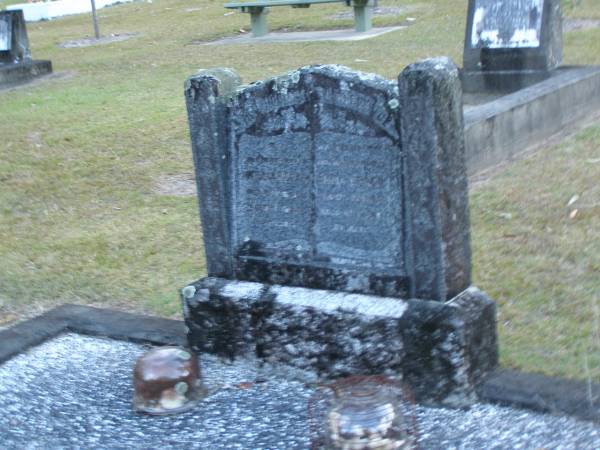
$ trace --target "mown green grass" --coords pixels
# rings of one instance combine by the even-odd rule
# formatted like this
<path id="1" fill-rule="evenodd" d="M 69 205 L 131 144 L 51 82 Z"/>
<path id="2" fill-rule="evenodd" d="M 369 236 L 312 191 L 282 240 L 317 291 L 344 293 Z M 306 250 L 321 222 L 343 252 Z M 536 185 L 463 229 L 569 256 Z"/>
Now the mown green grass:
<path id="1" fill-rule="evenodd" d="M 600 345 L 598 325 L 600 320 L 600 206 L 600 125 L 595 124 L 559 145 L 544 150 L 511 166 L 471 193 L 471 211 L 473 228 L 474 277 L 478 285 L 483 286 L 499 304 L 499 325 L 503 363 L 516 367 L 580 377 L 584 376 L 586 364 L 595 380 L 600 380 Z M 568 205 L 577 195 L 579 199 Z"/>
<path id="2" fill-rule="evenodd" d="M 237 13 L 229 16 L 219 0 L 154 0 L 110 7 L 99 11 L 101 34 L 138 33 L 135 37 L 123 42 L 72 49 L 59 48 L 60 43 L 94 35 L 89 14 L 27 25 L 34 57 L 51 59 L 59 77 L 0 94 L 0 324 L 67 302 L 109 306 L 169 316 L 181 314 L 176 289 L 205 274 L 203 250 L 195 197 L 157 194 L 156 182 L 167 176 L 193 173 L 183 93 L 183 80 L 200 68 L 224 66 L 236 69 L 249 82 L 313 63 L 336 63 L 394 78 L 404 66 L 418 59 L 445 54 L 461 62 L 467 0 L 446 1 L 382 0 L 380 4 L 404 9 L 398 17 L 375 17 L 375 25 L 402 24 L 407 16 L 417 18 L 409 28 L 371 40 L 350 43 L 330 42 L 261 45 L 207 46 L 201 43 L 249 29 L 249 16 Z M 504 365 L 582 378 L 585 356 L 593 376 L 598 377 L 600 343 L 594 338 L 595 310 L 600 289 L 598 252 L 600 211 L 594 206 L 584 207 L 573 220 L 566 204 L 575 193 L 581 195 L 579 202 L 591 205 L 600 201 L 596 185 L 600 175 L 600 164 L 586 162 L 599 158 L 600 122 L 575 137 L 511 166 L 471 193 L 475 282 L 498 301 L 502 359 Z M 352 20 L 338 21 L 330 16 L 348 9 L 342 5 L 320 5 L 308 9 L 274 8 L 268 19 L 272 29 L 326 29 L 351 25 Z M 600 64 L 600 29 L 571 32 L 565 36 L 565 62 L 571 64 Z M 583 0 L 566 10 L 573 17 L 600 17 L 600 5 L 594 0 Z"/>

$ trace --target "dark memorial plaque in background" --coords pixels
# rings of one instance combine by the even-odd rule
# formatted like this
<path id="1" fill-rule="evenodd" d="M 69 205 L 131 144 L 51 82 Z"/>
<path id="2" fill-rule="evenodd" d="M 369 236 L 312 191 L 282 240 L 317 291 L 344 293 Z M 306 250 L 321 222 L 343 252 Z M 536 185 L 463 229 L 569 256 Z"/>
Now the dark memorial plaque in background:
<path id="1" fill-rule="evenodd" d="M 476 48 L 480 47 L 493 48 L 520 48 L 539 47 L 541 38 L 542 20 L 542 15 L 544 0 L 476 0 L 473 22 L 471 29 L 471 47 Z"/>

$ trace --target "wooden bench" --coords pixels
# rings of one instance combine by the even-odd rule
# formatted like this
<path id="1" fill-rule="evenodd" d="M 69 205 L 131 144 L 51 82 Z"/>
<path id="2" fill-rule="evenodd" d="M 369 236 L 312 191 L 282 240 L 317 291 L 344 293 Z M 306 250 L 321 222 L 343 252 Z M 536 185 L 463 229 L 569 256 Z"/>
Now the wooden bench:
<path id="1" fill-rule="evenodd" d="M 373 7 L 372 0 L 255 0 L 257 1 L 237 2 L 231 2 L 224 5 L 227 9 L 238 9 L 244 13 L 249 13 L 251 17 L 251 26 L 252 34 L 255 38 L 268 34 L 267 15 L 270 7 L 279 6 L 290 6 L 293 8 L 308 8 L 311 4 L 328 3 L 338 3 L 344 1 L 347 6 L 353 5 L 354 11 L 354 16 L 355 30 L 358 32 L 364 32 L 369 30 L 372 25 L 372 11 Z"/>

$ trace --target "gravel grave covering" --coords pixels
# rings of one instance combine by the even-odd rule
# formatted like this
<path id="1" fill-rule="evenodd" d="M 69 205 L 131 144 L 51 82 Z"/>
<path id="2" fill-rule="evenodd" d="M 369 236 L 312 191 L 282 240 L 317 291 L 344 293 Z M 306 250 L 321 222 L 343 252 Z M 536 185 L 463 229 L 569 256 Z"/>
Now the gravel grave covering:
<path id="1" fill-rule="evenodd" d="M 69 333 L 57 337 L 0 365 L 0 445 L 3 449 L 92 448 L 113 449 L 134 448 L 269 449 L 307 449 L 311 447 L 308 406 L 316 391 L 314 386 L 268 378 L 262 381 L 255 362 L 251 360 L 237 360 L 233 363 L 205 354 L 200 355 L 204 382 L 211 394 L 191 411 L 175 416 L 148 416 L 135 413 L 132 409 L 132 370 L 135 359 L 150 347 L 137 344 Z M 478 403 L 468 411 L 417 406 L 415 410 L 420 449 L 516 449 L 520 448 L 571 449 L 600 449 L 600 425 L 564 417 L 539 414 L 517 409 Z"/>

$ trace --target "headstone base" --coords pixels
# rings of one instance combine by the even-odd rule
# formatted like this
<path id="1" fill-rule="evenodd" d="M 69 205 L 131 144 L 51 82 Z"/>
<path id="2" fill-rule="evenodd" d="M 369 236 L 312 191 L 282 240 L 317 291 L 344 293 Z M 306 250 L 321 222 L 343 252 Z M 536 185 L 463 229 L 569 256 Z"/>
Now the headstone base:
<path id="1" fill-rule="evenodd" d="M 25 62 L 0 64 L 0 88 L 13 86 L 30 80 L 36 77 L 52 73 L 52 65 L 50 60 L 30 60 Z"/>
<path id="2" fill-rule="evenodd" d="M 382 374 L 399 378 L 411 388 L 417 400 L 423 403 L 459 407 L 467 406 L 476 401 L 475 387 L 497 364 L 497 351 L 495 303 L 477 288 L 471 287 L 447 302 L 412 300 L 248 282 L 209 277 L 191 284 L 181 291 L 189 344 L 195 351 L 212 353 L 233 359 L 238 356 L 257 356 L 267 371 L 290 367 L 293 374 L 301 374 L 305 381 L 325 380 L 352 375 Z"/>
<path id="3" fill-rule="evenodd" d="M 553 70 L 528 70 L 518 71 L 461 71 L 461 79 L 463 92 L 468 93 L 494 92 L 501 93 L 509 93 L 517 91 L 543 81 L 551 77 L 554 72 Z"/>

